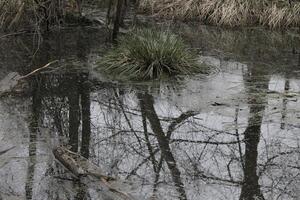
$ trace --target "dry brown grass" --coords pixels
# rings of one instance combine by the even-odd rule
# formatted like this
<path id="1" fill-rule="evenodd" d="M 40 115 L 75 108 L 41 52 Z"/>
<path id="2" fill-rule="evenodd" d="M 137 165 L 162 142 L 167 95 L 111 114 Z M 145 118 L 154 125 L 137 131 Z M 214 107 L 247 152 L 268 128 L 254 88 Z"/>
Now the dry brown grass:
<path id="1" fill-rule="evenodd" d="M 0 2 L 0 27 L 7 28 L 11 28 L 16 24 L 22 19 L 22 15 L 24 14 L 25 2 L 21 0 L 3 0 L 1 1 Z"/>
<path id="2" fill-rule="evenodd" d="M 74 12 L 73 6 L 76 10 L 76 0 L 0 0 L 0 28 L 6 30 L 18 29 L 26 27 L 39 27 L 39 28 L 43 25 L 59 24 L 62 17 L 66 15 L 66 13 L 70 12 Z"/>
<path id="3" fill-rule="evenodd" d="M 278 8 L 276 4 L 271 7 L 267 8 L 266 10 L 260 18 L 260 20 L 261 24 L 266 25 L 272 28 L 278 28 L 294 26 L 299 26 L 300 22 L 300 4 L 296 4 L 289 8 L 290 7 Z"/>
<path id="4" fill-rule="evenodd" d="M 168 18 L 175 18 L 183 20 L 199 20 L 210 24 L 228 26 L 232 27 L 236 26 L 255 25 L 259 24 L 267 26 L 271 28 L 283 28 L 293 26 L 298 26 L 300 23 L 300 1 L 295 1 L 290 5 L 288 0 L 277 1 L 265 0 L 141 0 L 140 5 L 140 9 L 151 13 L 156 16 Z"/>

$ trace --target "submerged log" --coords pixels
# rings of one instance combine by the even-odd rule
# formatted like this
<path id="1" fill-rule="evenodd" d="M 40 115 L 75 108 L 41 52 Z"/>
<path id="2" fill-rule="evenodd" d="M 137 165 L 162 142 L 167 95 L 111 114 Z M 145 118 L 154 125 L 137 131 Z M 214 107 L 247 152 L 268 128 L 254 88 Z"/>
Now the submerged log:
<path id="1" fill-rule="evenodd" d="M 94 182 L 98 180 L 101 185 L 105 187 L 110 191 L 118 195 L 121 199 L 130 200 L 134 200 L 134 198 L 128 194 L 115 188 L 111 186 L 111 182 L 113 181 L 117 181 L 117 180 L 111 177 L 104 175 L 103 171 L 97 166 L 89 161 L 89 160 L 78 154 L 71 151 L 68 148 L 61 146 L 54 149 L 53 153 L 55 157 L 67 170 L 81 181 L 81 179 L 89 178 L 90 180 Z"/>

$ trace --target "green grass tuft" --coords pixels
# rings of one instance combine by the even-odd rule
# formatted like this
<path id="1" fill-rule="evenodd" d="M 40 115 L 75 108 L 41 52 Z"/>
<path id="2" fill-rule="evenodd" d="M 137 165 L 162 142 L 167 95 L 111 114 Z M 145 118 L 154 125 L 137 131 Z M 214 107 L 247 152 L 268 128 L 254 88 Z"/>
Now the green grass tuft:
<path id="1" fill-rule="evenodd" d="M 188 49 L 188 48 L 180 37 L 167 31 L 160 31 L 148 29 L 138 29 L 120 38 L 118 46 L 107 53 L 98 64 L 100 69 L 102 69 L 109 74 L 120 78 L 134 80 L 148 80 L 158 78 L 162 78 L 163 76 L 182 75 L 186 75 L 201 71 L 201 67 L 197 61 L 197 54 Z"/>

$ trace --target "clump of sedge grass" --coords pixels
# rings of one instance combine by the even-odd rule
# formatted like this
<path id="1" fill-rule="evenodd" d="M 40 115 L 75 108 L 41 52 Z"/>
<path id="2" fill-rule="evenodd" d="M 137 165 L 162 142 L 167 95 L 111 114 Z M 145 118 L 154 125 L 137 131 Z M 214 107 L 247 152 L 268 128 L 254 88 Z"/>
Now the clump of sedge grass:
<path id="1" fill-rule="evenodd" d="M 181 75 L 191 74 L 195 72 L 199 72 L 201 69 L 197 61 L 197 55 L 188 48 L 180 37 L 167 31 L 157 31 L 149 29 L 138 29 L 120 38 L 118 46 L 110 51 L 103 57 L 99 63 L 100 68 L 109 74 L 121 78 L 136 80 L 146 80 L 160 78 L 164 76 Z"/>

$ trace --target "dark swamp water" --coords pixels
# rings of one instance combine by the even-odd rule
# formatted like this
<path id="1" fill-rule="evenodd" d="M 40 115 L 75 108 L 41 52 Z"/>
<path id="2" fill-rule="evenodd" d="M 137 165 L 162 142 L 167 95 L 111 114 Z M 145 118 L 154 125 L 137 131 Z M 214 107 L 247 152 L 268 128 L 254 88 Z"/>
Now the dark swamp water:
<path id="1" fill-rule="evenodd" d="M 123 196 L 112 192 L 95 180 L 77 180 L 59 163 L 53 158 L 52 149 L 60 145 L 69 145 L 72 150 L 78 152 L 102 169 L 104 174 L 117 178 L 112 185 L 136 199 L 180 200 L 184 199 L 195 200 L 233 200 L 237 199 L 296 200 L 300 198 L 300 70 L 300 36 L 291 32 L 279 33 L 258 29 L 236 30 L 225 30 L 203 26 L 197 28 L 181 25 L 176 29 L 194 48 L 198 48 L 200 52 L 199 60 L 216 68 L 217 72 L 207 76 L 184 77 L 179 82 L 169 81 L 159 84 L 130 84 L 108 81 L 93 70 L 95 58 L 105 52 L 105 35 L 102 30 L 77 28 L 51 34 L 45 37 L 33 59 L 31 55 L 37 45 L 31 41 L 32 36 L 0 39 L 0 81 L 13 71 L 23 75 L 34 69 L 26 66 L 41 66 L 53 60 L 61 60 L 58 64 L 28 80 L 19 91 L 0 97 L 0 199 L 6 200 L 25 199 L 92 199 L 96 200 L 127 199 Z"/>

